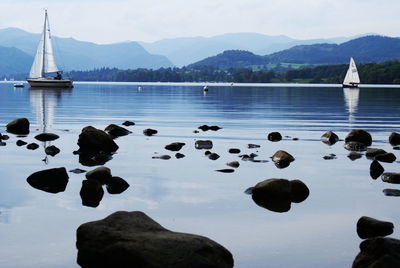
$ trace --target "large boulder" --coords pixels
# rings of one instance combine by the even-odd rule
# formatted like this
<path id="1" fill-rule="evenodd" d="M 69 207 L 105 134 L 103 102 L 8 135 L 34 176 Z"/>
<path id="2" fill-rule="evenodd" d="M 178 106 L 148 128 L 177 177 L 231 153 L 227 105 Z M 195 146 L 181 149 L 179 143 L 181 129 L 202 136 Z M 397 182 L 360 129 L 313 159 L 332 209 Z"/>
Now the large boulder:
<path id="1" fill-rule="evenodd" d="M 352 141 L 363 143 L 366 146 L 370 146 L 372 143 L 372 139 L 371 135 L 367 132 L 363 130 L 359 129 L 352 129 L 347 135 L 345 139 L 345 143 Z"/>
<path id="2" fill-rule="evenodd" d="M 62 168 L 55 168 L 39 171 L 32 174 L 27 178 L 27 182 L 33 187 L 40 190 L 51 193 L 56 193 L 65 191 L 69 178 L 65 168 L 61 167 Z"/>
<path id="3" fill-rule="evenodd" d="M 375 237 L 377 238 L 368 239 L 364 241 L 360 244 L 360 253 L 356 257 L 352 265 L 352 268 L 395 268 L 400 267 L 400 240 L 391 238 Z"/>
<path id="4" fill-rule="evenodd" d="M 76 244 L 78 251 L 77 261 L 80 266 L 88 268 L 123 267 L 210 267 L 233 267 L 233 258 L 231 253 L 221 245 L 205 237 L 192 234 L 179 233 L 170 231 L 166 229 L 142 212 L 128 212 L 120 211 L 114 213 L 102 220 L 82 224 L 77 230 L 77 240 Z"/>
<path id="5" fill-rule="evenodd" d="M 326 144 L 331 145 L 335 144 L 339 139 L 339 137 L 335 133 L 331 131 L 326 131 L 321 137 L 321 141 Z"/>
<path id="6" fill-rule="evenodd" d="M 29 134 L 29 128 L 30 124 L 28 119 L 26 118 L 19 118 L 9 122 L 6 126 L 7 133 L 8 132 L 15 134 L 24 135 Z"/>
<path id="7" fill-rule="evenodd" d="M 393 232 L 394 225 L 390 222 L 382 221 L 369 217 L 365 216 L 363 216 L 358 220 L 357 225 L 357 232 L 358 236 L 362 239 L 370 238 L 380 236 L 386 236 L 392 234 Z"/>
<path id="8" fill-rule="evenodd" d="M 83 128 L 78 140 L 78 144 L 80 147 L 79 151 L 84 152 L 98 152 L 111 153 L 117 151 L 119 147 L 113 140 L 112 137 L 105 132 L 99 129 L 97 129 L 91 126 L 86 126 L 88 127 Z"/>
<path id="9" fill-rule="evenodd" d="M 290 210 L 292 202 L 299 203 L 303 201 L 308 197 L 309 193 L 309 189 L 302 181 L 298 180 L 294 180 L 290 181 L 286 179 L 281 179 L 271 178 L 258 183 L 253 187 L 248 189 L 247 192 L 251 193 L 253 201 L 258 205 L 272 211 L 277 212 L 286 212 Z"/>

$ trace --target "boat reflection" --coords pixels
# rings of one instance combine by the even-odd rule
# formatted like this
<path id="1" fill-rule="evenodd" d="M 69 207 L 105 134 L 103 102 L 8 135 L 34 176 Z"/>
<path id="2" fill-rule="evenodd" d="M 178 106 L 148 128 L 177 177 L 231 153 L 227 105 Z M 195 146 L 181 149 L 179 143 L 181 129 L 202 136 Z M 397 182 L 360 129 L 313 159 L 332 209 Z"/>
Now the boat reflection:
<path id="1" fill-rule="evenodd" d="M 36 122 L 40 133 L 45 133 L 49 132 L 52 128 L 54 123 L 55 113 L 58 104 L 61 103 L 61 99 L 63 94 L 72 92 L 72 88 L 56 88 L 34 87 L 36 88 L 29 87 L 29 95 L 30 103 L 36 118 Z M 44 149 L 52 144 L 50 141 L 43 141 L 42 145 Z M 47 153 L 43 160 L 47 165 L 48 159 Z"/>
<path id="2" fill-rule="evenodd" d="M 357 111 L 358 104 L 359 100 L 359 88 L 343 88 L 344 96 L 345 101 L 349 117 L 349 122 L 353 122 L 354 120 L 354 115 Z"/>

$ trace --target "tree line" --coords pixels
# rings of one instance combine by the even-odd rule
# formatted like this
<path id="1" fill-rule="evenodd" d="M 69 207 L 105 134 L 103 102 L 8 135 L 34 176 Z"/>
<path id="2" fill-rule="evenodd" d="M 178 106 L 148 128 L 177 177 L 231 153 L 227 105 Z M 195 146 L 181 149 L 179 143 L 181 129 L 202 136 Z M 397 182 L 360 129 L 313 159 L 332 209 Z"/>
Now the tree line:
<path id="1" fill-rule="evenodd" d="M 261 70 L 255 71 L 245 68 L 231 68 L 223 70 L 211 66 L 207 66 L 174 68 L 161 68 L 156 70 L 148 69 L 122 70 L 115 68 L 103 68 L 86 71 L 72 71 L 68 74 L 76 81 L 102 81 L 125 82 L 225 82 L 248 83 L 268 83 L 272 82 L 291 83 L 297 82 L 318 83 L 342 83 L 348 67 L 347 63 L 338 65 L 329 65 L 306 68 L 302 68 L 283 72 Z M 361 82 L 365 84 L 396 84 L 400 83 L 400 62 L 396 60 L 379 63 L 371 63 L 361 64 L 357 66 Z"/>

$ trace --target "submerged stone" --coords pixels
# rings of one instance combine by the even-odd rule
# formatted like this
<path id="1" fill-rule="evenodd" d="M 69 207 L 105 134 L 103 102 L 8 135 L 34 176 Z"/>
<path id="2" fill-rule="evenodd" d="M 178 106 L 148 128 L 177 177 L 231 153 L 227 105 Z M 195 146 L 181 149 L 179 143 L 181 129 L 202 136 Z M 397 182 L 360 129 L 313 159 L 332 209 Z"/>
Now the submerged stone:
<path id="1" fill-rule="evenodd" d="M 350 151 L 365 151 L 367 148 L 367 146 L 363 143 L 355 141 L 349 141 L 351 142 L 347 142 L 344 144 L 344 148 Z"/>
<path id="2" fill-rule="evenodd" d="M 368 239 L 360 243 L 360 253 L 356 257 L 352 265 L 352 268 L 391 268 L 400 267 L 400 240 L 389 238 L 377 237 L 375 238 Z"/>

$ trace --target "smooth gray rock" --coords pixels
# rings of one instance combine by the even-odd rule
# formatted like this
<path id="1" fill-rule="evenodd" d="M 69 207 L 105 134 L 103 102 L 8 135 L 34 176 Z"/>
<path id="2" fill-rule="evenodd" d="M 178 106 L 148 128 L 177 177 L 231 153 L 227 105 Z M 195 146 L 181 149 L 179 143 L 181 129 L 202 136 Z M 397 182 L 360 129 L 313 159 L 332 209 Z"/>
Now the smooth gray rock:
<path id="1" fill-rule="evenodd" d="M 351 141 L 363 143 L 366 146 L 370 146 L 372 143 L 372 139 L 371 135 L 367 132 L 363 130 L 359 129 L 352 129 L 347 135 L 345 139 L 345 143 L 347 143 Z"/>
<path id="2" fill-rule="evenodd" d="M 326 144 L 331 145 L 335 144 L 338 140 L 339 142 L 339 138 L 334 132 L 330 131 L 326 131 L 321 137 L 321 141 Z"/>
<path id="3" fill-rule="evenodd" d="M 396 184 L 400 184 L 400 173 L 388 172 L 384 173 L 383 173 L 381 177 L 382 181 L 389 183 Z"/>
<path id="4" fill-rule="evenodd" d="M 384 171 L 384 169 L 380 163 L 376 160 L 375 160 L 371 163 L 370 168 L 370 175 L 373 179 L 377 179 L 380 175 L 381 176 Z"/>
<path id="5" fill-rule="evenodd" d="M 9 122 L 6 126 L 6 131 L 11 133 L 16 134 L 24 135 L 29 134 L 29 128 L 30 124 L 28 119 L 26 118 L 19 118 Z"/>
<path id="6" fill-rule="evenodd" d="M 174 267 L 179 268 L 188 267 L 197 268 L 206 267 L 210 268 L 214 267 L 217 268 L 233 267 L 233 258 L 231 253 L 221 245 L 205 237 L 192 234 L 179 233 L 170 231 L 166 229 L 142 212 L 129 212 L 119 211 L 114 213 L 102 220 L 82 224 L 77 230 L 77 240 L 76 244 L 78 251 L 77 263 L 82 267 L 89 268 L 122 267 Z"/>
<path id="7" fill-rule="evenodd" d="M 393 146 L 400 145 L 400 134 L 395 132 L 392 132 L 389 137 L 389 143 Z"/>
<path id="8" fill-rule="evenodd" d="M 396 268 L 400 267 L 400 240 L 389 238 L 377 237 L 375 238 L 368 239 L 360 243 L 360 253 L 356 257 L 352 265 L 352 268 Z"/>
<path id="9" fill-rule="evenodd" d="M 110 135 L 103 131 L 95 128 L 91 126 L 86 126 L 88 127 L 83 128 L 78 140 L 79 151 L 84 152 L 90 152 L 92 153 L 97 152 L 101 152 L 109 154 L 114 152 L 118 150 L 118 145 L 114 141 Z"/>
<path id="10" fill-rule="evenodd" d="M 59 138 L 59 136 L 53 133 L 42 133 L 37 135 L 36 134 L 35 139 L 36 139 L 43 142 L 47 141 L 51 141 L 55 140 Z"/>
<path id="11" fill-rule="evenodd" d="M 27 182 L 33 187 L 40 190 L 51 193 L 56 193 L 65 191 L 69 178 L 65 168 L 61 167 L 62 168 L 56 168 L 48 169 L 36 172 L 32 174 L 27 178 Z"/>
<path id="12" fill-rule="evenodd" d="M 210 140 L 197 140 L 195 143 L 195 148 L 198 149 L 205 149 L 207 150 L 212 149 L 213 145 L 212 141 Z"/>
<path id="13" fill-rule="evenodd" d="M 394 225 L 390 222 L 382 221 L 369 217 L 365 216 L 363 216 L 358 220 L 357 225 L 357 232 L 358 236 L 362 239 L 370 238 L 380 236 L 386 236 L 392 234 L 393 232 Z"/>
<path id="14" fill-rule="evenodd" d="M 108 180 L 112 177 L 111 172 L 112 171 L 108 168 L 103 166 L 102 167 L 98 167 L 86 173 L 86 175 L 85 175 L 88 180 L 95 180 L 99 182 L 101 184 L 106 184 Z"/>
<path id="15" fill-rule="evenodd" d="M 128 130 L 127 129 L 114 124 L 111 124 L 107 126 L 104 131 L 108 133 L 112 138 L 116 138 L 121 136 L 125 136 L 133 132 L 130 131 Z"/>

